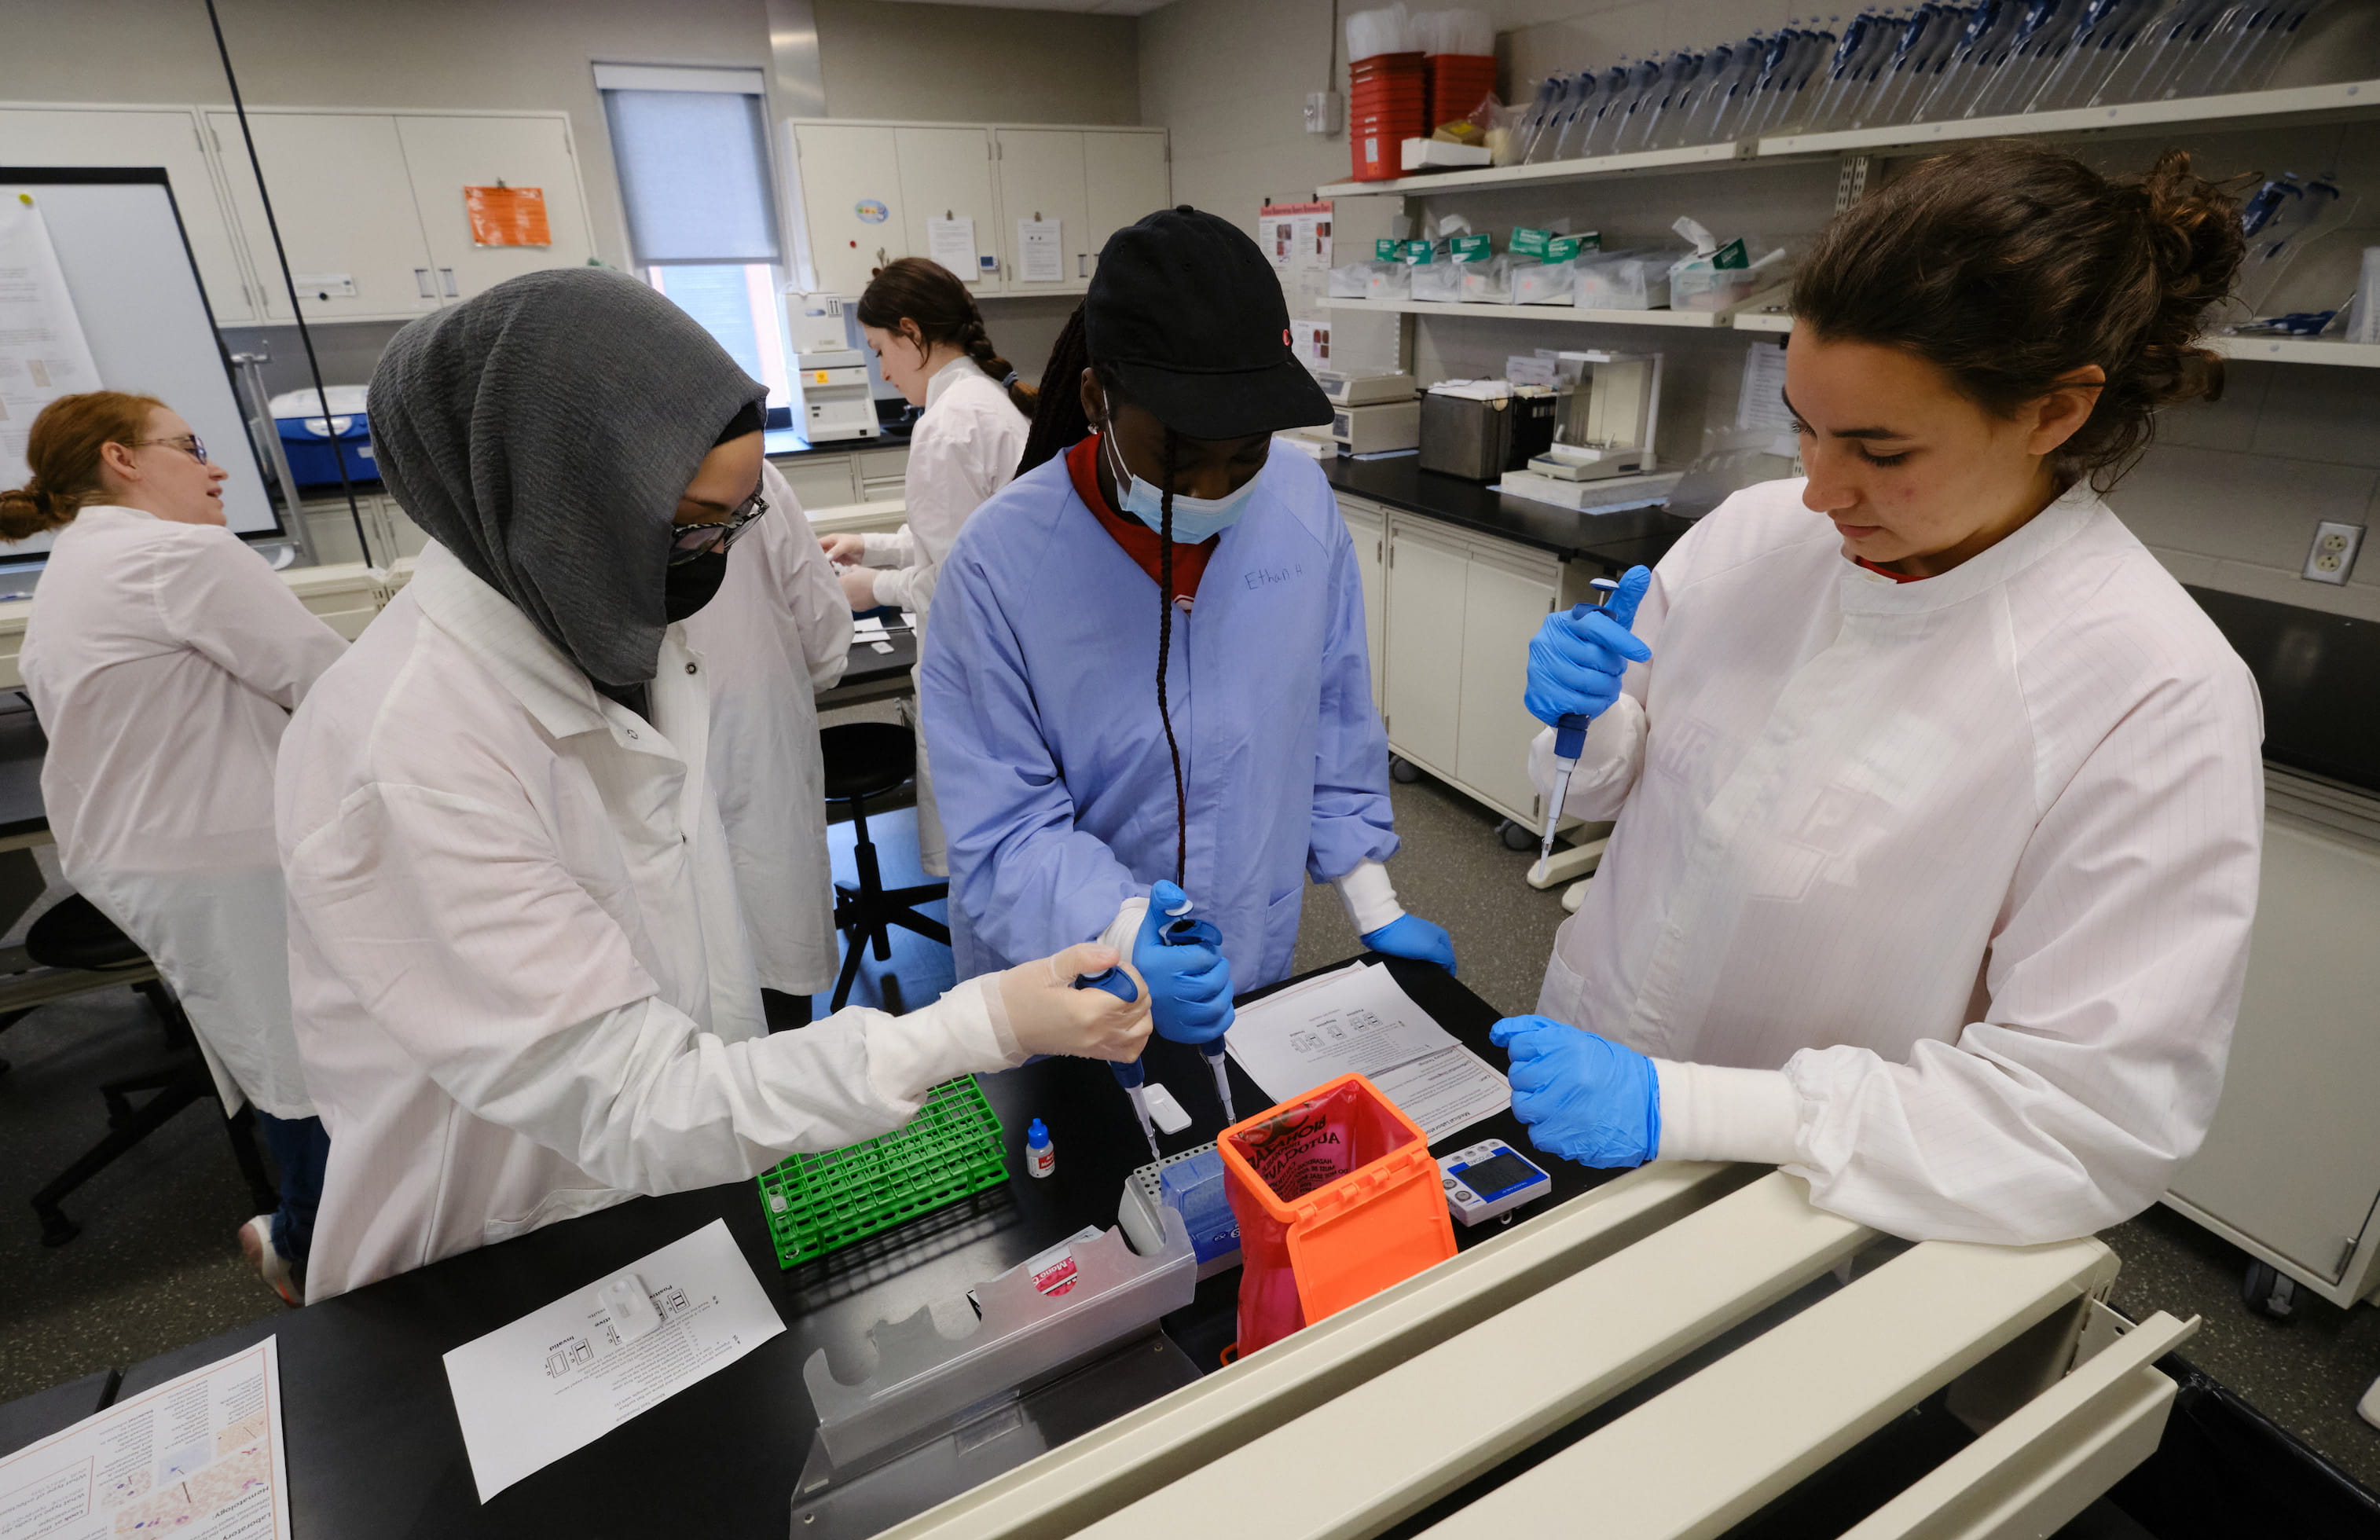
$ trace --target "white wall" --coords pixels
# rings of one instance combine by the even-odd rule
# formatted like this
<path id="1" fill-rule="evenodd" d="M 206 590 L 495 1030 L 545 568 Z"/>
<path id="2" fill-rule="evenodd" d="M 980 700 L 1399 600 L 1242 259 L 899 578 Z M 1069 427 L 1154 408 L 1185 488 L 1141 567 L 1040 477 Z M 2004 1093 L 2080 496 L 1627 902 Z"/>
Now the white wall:
<path id="1" fill-rule="evenodd" d="M 2109 502 L 2182 580 L 2380 621 L 2380 552 L 2372 552 L 2344 589 L 2298 579 L 2317 520 L 2365 522 L 2380 512 L 2380 378 L 2360 369 L 2234 364 L 2226 400 L 2175 407 L 2160 422 L 2160 444 Z M 1261 199 L 1296 196 L 1349 175 L 1346 136 L 1319 139 L 1301 132 L 1302 96 L 1329 79 L 1343 92 L 1346 67 L 1327 0 L 1180 0 L 1141 19 L 1143 121 L 1172 130 L 1176 196 L 1252 227 Z M 1749 231 L 1773 239 L 1814 234 L 1832 213 L 1836 167 L 1832 164 L 1731 169 L 1412 200 L 1417 215 L 1457 212 L 1497 234 L 1567 215 L 1576 228 L 1601 228 L 1609 244 L 1667 244 L 1670 221 L 1689 212 L 1724 236 Z M 1660 450 L 1672 462 L 1694 453 L 1703 429 L 1732 416 L 1748 335 L 1464 318 L 1459 309 L 1410 323 L 1408 361 L 1424 381 L 1497 371 L 1507 356 L 1551 345 L 1664 350 L 1668 362 Z M 1472 0 L 1497 19 L 1505 98 L 1526 97 L 1546 73 L 1738 37 L 1783 23 L 1803 7 L 1780 0 Z M 2355 249 L 2380 242 L 2380 188 L 2365 179 L 2380 160 L 2380 124 L 2244 134 L 2176 134 L 2211 176 L 2337 169 L 2365 186 L 2360 225 L 2311 254 L 2265 309 L 2325 309 L 2344 296 Z M 2338 7 L 2338 34 L 2292 57 L 2283 81 L 2380 75 L 2372 52 L 2380 7 Z M 1342 260 L 1354 260 L 1349 236 L 1381 224 L 1403 200 L 1373 195 L 1337 200 Z M 2085 156 L 2111 172 L 2145 166 L 2161 141 L 2127 140 L 2095 144 Z"/>

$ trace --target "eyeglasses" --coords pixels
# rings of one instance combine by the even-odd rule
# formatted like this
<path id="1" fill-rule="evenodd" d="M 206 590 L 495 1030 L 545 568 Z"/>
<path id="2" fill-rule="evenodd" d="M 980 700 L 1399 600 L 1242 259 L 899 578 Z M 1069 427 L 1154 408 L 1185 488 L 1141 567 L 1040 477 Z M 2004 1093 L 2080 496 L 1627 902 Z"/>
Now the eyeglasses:
<path id="1" fill-rule="evenodd" d="M 194 433 L 177 436 L 134 441 L 133 447 L 155 444 L 166 444 L 182 450 L 201 465 L 209 463 L 208 452 L 199 436 Z"/>
<path id="2" fill-rule="evenodd" d="M 769 510 L 765 499 L 758 490 L 723 521 L 675 526 L 666 564 L 674 567 L 714 552 L 726 552 L 747 527 Z"/>

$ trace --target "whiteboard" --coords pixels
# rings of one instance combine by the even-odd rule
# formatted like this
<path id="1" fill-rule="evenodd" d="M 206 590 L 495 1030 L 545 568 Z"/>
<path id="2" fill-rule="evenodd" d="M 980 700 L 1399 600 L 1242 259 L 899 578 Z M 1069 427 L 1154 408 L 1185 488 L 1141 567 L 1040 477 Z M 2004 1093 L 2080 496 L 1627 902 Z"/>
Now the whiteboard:
<path id="1" fill-rule="evenodd" d="M 281 528 L 163 169 L 0 169 L 0 199 L 30 194 L 42 211 L 103 388 L 157 395 L 187 419 L 230 477 L 223 488 L 227 527 L 249 538 L 279 533 Z M 0 564 L 16 565 L 47 549 L 51 537 L 46 535 L 0 549 Z"/>

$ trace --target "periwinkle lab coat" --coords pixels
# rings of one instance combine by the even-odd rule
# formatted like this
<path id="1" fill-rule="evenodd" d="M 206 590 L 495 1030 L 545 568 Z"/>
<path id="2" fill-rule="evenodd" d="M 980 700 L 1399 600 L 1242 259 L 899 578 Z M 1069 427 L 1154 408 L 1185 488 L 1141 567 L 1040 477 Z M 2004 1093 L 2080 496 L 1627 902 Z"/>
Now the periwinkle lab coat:
<path id="1" fill-rule="evenodd" d="M 709 786 L 707 661 L 674 625 L 664 634 L 648 720 L 608 699 L 517 609 L 433 541 L 410 581 L 293 719 L 277 770 L 274 808 L 290 896 L 290 988 L 305 1071 L 332 1144 L 307 1279 L 311 1301 L 620 1201 L 751 1177 L 794 1149 L 832 1149 L 900 1125 L 941 1080 L 1021 1061 L 981 986 L 970 981 L 905 1017 L 853 1006 L 803 1030 L 767 1036 L 723 830 Z"/>
<path id="2" fill-rule="evenodd" d="M 2024 1243 L 2088 1235 L 2152 1204 L 2203 1138 L 2219 1093 L 2256 900 L 2262 829 L 2261 713 L 2250 672 L 2185 591 L 2086 486 L 2070 492 L 2003 540 L 1944 575 L 1897 585 L 1843 559 L 1840 536 L 1791 479 L 1746 489 L 1707 515 L 1660 561 L 1633 627 L 1653 650 L 1589 733 L 1566 806 L 1574 817 L 1619 821 L 1581 910 L 1558 933 L 1538 1010 L 1667 1060 L 1771 1073 L 1787 1147 L 1752 1153 L 1806 1179 L 1819 1206 L 1902 1237 Z M 1548 733 L 1535 746 L 1533 767 L 1549 794 Z"/>
<path id="3" fill-rule="evenodd" d="M 291 1027 L 284 893 L 273 830 L 272 790 L 275 756 L 292 710 L 347 644 L 310 611 L 259 555 L 224 527 L 176 524 L 128 507 L 90 505 L 59 532 L 35 592 L 18 665 L 48 740 L 42 793 L 67 879 L 141 945 L 185 1009 L 226 1110 L 249 1102 L 285 1120 L 313 1115 Z"/>
<path id="4" fill-rule="evenodd" d="M 1159 589 L 1075 494 L 1062 455 L 1012 483 L 967 521 L 942 571 L 924 660 L 922 713 L 951 850 L 953 943 L 963 979 L 1099 936 L 1125 899 L 1174 874 L 1175 787 L 1156 695 Z M 1275 445 L 1242 517 L 1222 534 L 1189 612 L 1174 613 L 1168 690 L 1188 797 L 1186 889 L 1200 916 L 1219 926 L 1239 989 L 1286 976 L 1298 931 L 1304 879 L 1329 880 L 1395 852 L 1385 733 L 1370 694 L 1361 580 L 1350 538 L 1326 479 L 1309 458 Z"/>
<path id="5" fill-rule="evenodd" d="M 683 623 L 687 645 L 706 658 L 711 709 L 708 762 L 759 984 L 790 994 L 813 994 L 833 982 L 838 965 L 816 695 L 840 680 L 849 657 L 854 620 L 835 575 L 791 487 L 773 465 L 763 465 L 762 491 L 770 509 L 733 547 L 721 589 L 708 605 Z"/>

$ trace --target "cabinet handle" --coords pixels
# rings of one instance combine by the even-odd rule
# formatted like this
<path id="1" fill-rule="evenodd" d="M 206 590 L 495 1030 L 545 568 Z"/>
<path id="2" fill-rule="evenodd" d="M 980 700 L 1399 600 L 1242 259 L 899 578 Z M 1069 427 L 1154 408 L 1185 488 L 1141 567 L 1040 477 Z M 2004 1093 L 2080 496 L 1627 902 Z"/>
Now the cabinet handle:
<path id="1" fill-rule="evenodd" d="M 443 267 L 438 270 L 443 281 L 444 297 L 458 297 L 458 290 L 454 269 L 450 267 Z"/>
<path id="2" fill-rule="evenodd" d="M 1088 257 L 1087 253 L 1078 252 L 1078 278 L 1087 278 L 1087 267 Z"/>
<path id="3" fill-rule="evenodd" d="M 435 298 L 436 295 L 432 281 L 431 270 L 425 267 L 418 267 L 414 270 L 419 298 Z"/>

